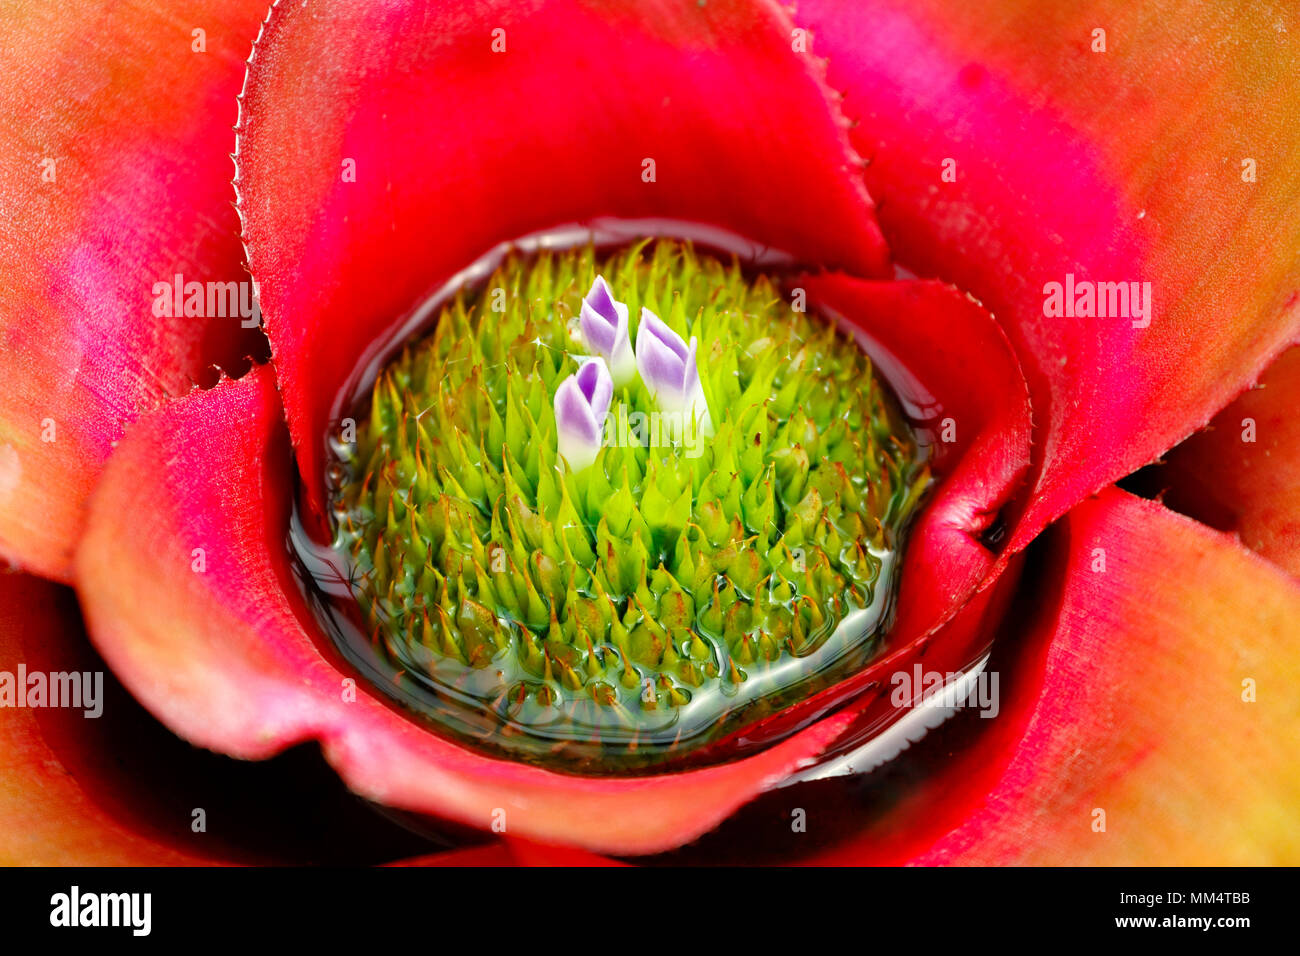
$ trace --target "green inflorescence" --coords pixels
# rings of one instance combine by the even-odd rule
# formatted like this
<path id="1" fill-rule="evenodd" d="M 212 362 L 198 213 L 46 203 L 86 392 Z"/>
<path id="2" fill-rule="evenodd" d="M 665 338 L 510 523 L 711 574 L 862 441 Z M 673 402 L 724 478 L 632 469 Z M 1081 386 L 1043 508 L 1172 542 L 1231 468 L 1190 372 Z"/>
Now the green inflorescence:
<path id="1" fill-rule="evenodd" d="M 771 281 L 672 241 L 658 239 L 599 258 L 592 249 L 509 257 L 483 287 L 459 294 L 444 307 L 433 334 L 405 348 L 379 376 L 355 445 L 338 445 L 342 477 L 333 491 L 337 537 L 371 645 L 399 678 L 404 700 L 446 728 L 497 752 L 589 772 L 627 771 L 693 750 L 840 679 L 874 655 L 887 622 L 900 539 L 930 480 L 924 457 L 859 345 L 830 322 L 793 310 Z M 685 338 L 698 336 L 700 373 L 716 431 L 710 438 L 656 427 L 651 399 L 639 379 L 615 392 L 596 464 L 574 474 L 558 458 L 552 395 L 584 355 L 575 317 L 597 271 L 628 306 L 634 328 L 644 305 Z"/>

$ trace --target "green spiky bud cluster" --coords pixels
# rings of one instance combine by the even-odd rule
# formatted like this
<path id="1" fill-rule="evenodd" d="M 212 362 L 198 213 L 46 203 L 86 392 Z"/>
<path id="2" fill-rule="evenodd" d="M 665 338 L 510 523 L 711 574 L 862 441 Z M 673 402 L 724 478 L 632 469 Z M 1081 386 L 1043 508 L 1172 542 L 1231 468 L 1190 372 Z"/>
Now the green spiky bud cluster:
<path id="1" fill-rule="evenodd" d="M 509 257 L 482 288 L 461 293 L 445 306 L 431 335 L 407 347 L 379 376 L 355 446 L 339 446 L 343 477 L 335 489 L 336 546 L 345 554 L 364 627 L 375 650 L 403 674 L 404 700 L 444 727 L 493 751 L 589 772 L 627 772 L 694 749 L 837 680 L 869 659 L 887 622 L 901 536 L 930 479 L 923 456 L 859 345 L 829 322 L 792 309 L 771 281 L 672 241 L 659 239 L 599 259 L 592 249 Z M 558 458 L 552 395 L 583 359 L 576 315 L 597 271 L 636 319 L 646 306 L 683 337 L 698 336 L 700 376 L 716 430 L 710 438 L 655 427 L 653 402 L 639 379 L 616 390 L 605 425 L 605 442 L 594 464 L 576 473 Z"/>

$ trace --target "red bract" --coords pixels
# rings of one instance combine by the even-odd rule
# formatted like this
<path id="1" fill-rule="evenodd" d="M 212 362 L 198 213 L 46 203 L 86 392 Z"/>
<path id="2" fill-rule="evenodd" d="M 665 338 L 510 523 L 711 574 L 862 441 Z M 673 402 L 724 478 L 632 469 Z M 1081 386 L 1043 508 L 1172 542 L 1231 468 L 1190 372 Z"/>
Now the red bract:
<path id="1" fill-rule="evenodd" d="M 1296 27 L 1296 13 L 1172 3 L 1158 16 L 1118 2 L 1046 10 L 1030 0 L 1000 3 L 996 11 L 940 1 L 860 2 L 801 1 L 797 21 L 815 34 L 817 54 L 829 58 L 829 81 L 844 93 L 843 111 L 856 122 L 851 141 L 869 160 L 867 186 L 883 204 L 882 225 L 896 255 L 914 269 L 946 279 L 979 297 L 998 318 L 1017 349 L 1030 384 L 1036 420 L 1037 472 L 1011 540 L 1017 549 L 1078 500 L 1151 460 L 1205 422 L 1296 338 L 1300 317 L 1295 249 L 1300 245 L 1300 172 L 1294 156 L 1296 46 L 1287 31 Z M 1155 313 L 1146 329 L 1120 318 L 1090 320 L 1046 317 L 1043 286 L 1071 275 L 1088 282 L 1152 282 Z M 1230 36 L 1239 52 L 1231 57 L 1197 38 Z M 956 182 L 945 183 L 940 176 L 946 160 L 955 162 Z"/>
<path id="2" fill-rule="evenodd" d="M 39 4 L 20 4 L 3 13 L 0 106 L 7 128 L 0 144 L 0 245 L 6 261 L 0 324 L 5 382 L 0 402 L 0 557 L 61 581 L 70 581 L 72 555 L 84 521 L 84 501 L 127 422 L 165 396 L 183 394 L 216 364 L 233 372 L 247 365 L 245 356 L 260 350 L 255 330 L 242 329 L 239 319 L 160 318 L 152 315 L 153 284 L 181 274 L 196 282 L 246 279 L 229 188 L 231 136 L 245 59 L 264 1 L 209 2 L 189 26 L 165 8 L 107 2 L 83 4 L 74 14 Z M 202 30 L 205 52 L 196 54 L 190 28 Z"/>
<path id="3" fill-rule="evenodd" d="M 547 843 L 629 855 L 670 849 L 694 839 L 856 729 L 888 720 L 887 674 L 918 662 L 942 672 L 970 665 L 998 634 L 1017 643 L 1006 715 L 969 740 L 934 779 L 828 853 L 826 859 L 937 862 L 1252 862 L 1296 859 L 1294 713 L 1273 701 L 1242 702 L 1243 679 L 1289 686 L 1299 674 L 1284 631 L 1300 610 L 1297 582 L 1225 538 L 1109 486 L 1203 425 L 1299 335 L 1300 170 L 1294 164 L 1299 25 L 1289 12 L 1209 12 L 1173 2 L 1158 19 L 1104 3 L 1081 15 L 1023 1 L 977 12 L 954 2 L 801 2 L 793 14 L 761 0 L 510 4 L 406 2 L 277 5 L 256 41 L 232 134 L 240 61 L 257 30 L 247 10 L 209 10 L 206 55 L 172 24 L 102 21 L 142 45 L 123 54 L 77 44 L 101 23 L 58 22 L 72 68 L 52 57 L 5 95 L 37 128 L 12 154 L 34 170 L 0 190 L 27 217 L 0 234 L 10 260 L 28 263 L 2 295 L 11 393 L 0 406 L 0 545 L 7 558 L 66 581 L 75 544 L 75 582 L 95 645 L 132 694 L 184 739 L 237 757 L 262 758 L 314 739 L 350 787 L 376 802 L 487 828 L 503 810 L 512 845 L 468 852 L 462 862 L 548 859 Z M 921 424 L 956 428 L 935 462 L 938 484 L 911 536 L 888 651 L 861 673 L 799 706 L 806 728 L 757 754 L 706 769 L 636 778 L 581 778 L 475 754 L 427 731 L 364 687 L 345 695 L 350 671 L 317 639 L 284 543 L 297 479 L 319 524 L 325 444 L 350 374 L 432 292 L 503 241 L 610 219 L 741 236 L 811 271 L 798 281 L 812 304 L 858 328 L 889 375 L 914 375 Z M 1183 507 L 1294 569 L 1296 436 L 1283 411 L 1295 375 L 1280 363 L 1271 388 L 1244 396 L 1214 433 L 1176 451 L 1166 478 Z M 234 150 L 243 244 L 266 318 L 272 365 L 185 395 L 184 380 L 250 349 L 235 320 L 166 324 L 150 315 L 155 281 L 239 277 L 226 152 Z M 1052 283 L 1151 283 L 1153 313 L 1099 318 L 1056 314 L 1045 300 Z M 183 862 L 186 855 L 129 836 L 103 846 L 104 856 Z M 1048 529 L 1032 595 L 1016 592 L 1022 550 Z M 18 15 L 16 65 L 34 61 L 40 14 Z M 1229 796 L 1219 778 L 1234 758 L 1259 762 Z M 75 150 L 42 186 L 37 150 Z M 14 773 L 42 759 L 39 741 L 25 730 Z M 1232 445 L 1243 417 L 1257 422 L 1259 450 Z M 930 279 L 892 282 L 886 239 L 902 264 Z M 1105 840 L 1087 828 L 1095 807 L 1112 820 Z M 39 442 L 45 416 L 63 430 L 57 442 Z M 50 77 L 57 109 L 35 106 Z M 1189 831 L 1213 807 L 1221 825 Z M 40 784 L 55 802 L 81 799 Z"/>
<path id="4" fill-rule="evenodd" d="M 113 810 L 105 810 L 68 766 L 75 762 L 60 752 L 67 741 L 85 731 L 81 712 L 29 710 L 7 710 L 0 724 L 0 771 L 5 785 L 0 788 L 0 816 L 6 828 L 0 858 L 5 865 L 46 864 L 112 865 L 126 861 L 147 865 L 175 865 L 204 862 L 205 857 L 173 847 L 123 822 Z M 71 671 L 95 666 L 87 647 L 71 648 L 67 636 L 78 629 L 76 608 L 65 588 L 11 572 L 0 577 L 0 668 L 13 673 L 20 661 L 32 668 Z M 102 782 L 102 766 L 87 773 L 83 764 L 82 776 Z M 52 715 L 44 724 L 38 718 Z"/>
<path id="5" fill-rule="evenodd" d="M 1255 387 L 1218 414 L 1209 427 L 1170 453 L 1166 467 L 1150 477 L 1159 489 L 1167 488 L 1164 499 L 1169 505 L 1212 526 L 1236 533 L 1244 544 L 1300 577 L 1300 518 L 1295 505 L 1300 499 L 1300 416 L 1300 348 L 1290 348 L 1268 370 Z"/>
<path id="6" fill-rule="evenodd" d="M 1285 693 L 1247 700 L 1245 681 L 1289 687 L 1300 674 L 1293 644 L 1300 599 L 1294 579 L 1222 536 L 1150 502 L 1110 489 L 1081 503 L 1047 535 L 1041 589 L 1029 604 L 1015 661 L 1001 673 L 1003 712 L 990 730 L 973 738 L 923 791 L 911 795 L 850 839 L 814 859 L 819 861 L 941 864 L 1200 865 L 1277 864 L 1295 861 L 1300 840 L 1288 807 L 1300 796 L 1300 778 L 1292 755 L 1297 713 Z M 1105 571 L 1098 572 L 1098 548 L 1105 552 Z"/>

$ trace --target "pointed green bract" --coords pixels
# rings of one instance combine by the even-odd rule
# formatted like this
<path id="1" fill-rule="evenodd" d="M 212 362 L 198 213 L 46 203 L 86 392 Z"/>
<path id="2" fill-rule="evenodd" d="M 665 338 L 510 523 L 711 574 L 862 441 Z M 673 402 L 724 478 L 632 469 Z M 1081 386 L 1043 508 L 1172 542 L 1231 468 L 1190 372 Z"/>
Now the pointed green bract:
<path id="1" fill-rule="evenodd" d="M 371 647 L 401 678 L 402 700 L 448 730 L 495 751 L 587 772 L 625 772 L 688 753 L 827 685 L 869 660 L 887 626 L 901 537 L 930 480 L 922 452 L 856 341 L 827 321 L 792 310 L 773 283 L 679 243 L 660 239 L 602 257 L 589 249 L 507 258 L 482 288 L 461 292 L 444 307 L 432 334 L 408 346 L 377 378 L 356 444 L 337 446 L 342 468 L 334 499 L 337 536 Z M 699 369 L 716 433 L 706 438 L 689 422 L 659 414 L 639 379 L 616 391 L 605 424 L 605 443 L 593 466 L 574 472 L 558 457 L 553 394 L 585 357 L 575 317 L 597 271 L 635 318 L 647 307 L 685 338 L 699 338 Z"/>

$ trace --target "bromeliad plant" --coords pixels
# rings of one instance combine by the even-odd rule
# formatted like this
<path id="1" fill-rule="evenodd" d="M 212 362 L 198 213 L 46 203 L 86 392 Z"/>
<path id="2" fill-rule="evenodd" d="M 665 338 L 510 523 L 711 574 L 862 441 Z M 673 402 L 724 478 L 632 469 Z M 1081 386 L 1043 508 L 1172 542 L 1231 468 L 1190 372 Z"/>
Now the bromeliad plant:
<path id="1" fill-rule="evenodd" d="M 1284 0 L 1199 2 L 883 0 L 660 0 L 414 0 L 283 3 L 201 0 L 190 6 L 199 53 L 164 2 L 85 2 L 67 11 L 19 0 L 0 18 L 7 134 L 1 141 L 0 555 L 31 573 L 0 577 L 0 671 L 79 634 L 44 577 L 74 586 L 95 648 L 130 692 L 182 739 L 231 756 L 260 759 L 314 741 L 350 788 L 378 803 L 538 842 L 630 855 L 683 847 L 764 791 L 786 836 L 799 772 L 899 717 L 888 692 L 897 673 L 960 671 L 992 649 L 1007 667 L 999 716 L 939 755 L 939 771 L 877 805 L 846 789 L 847 836 L 814 815 L 802 852 L 847 862 L 1250 863 L 1299 860 L 1295 620 L 1300 619 L 1294 365 L 1276 364 L 1265 389 L 1220 412 L 1300 335 L 1300 173 L 1296 168 L 1300 33 Z M 744 251 L 746 284 L 717 279 L 752 324 L 722 322 L 739 373 L 754 342 L 830 317 L 862 339 L 895 390 L 933 477 L 900 551 L 891 621 L 860 668 L 714 740 L 635 766 L 622 749 L 598 748 L 619 772 L 593 774 L 572 740 L 544 761 L 519 741 L 483 740 L 393 704 L 395 673 L 374 681 L 321 632 L 285 539 L 298 532 L 329 551 L 336 503 L 355 554 L 365 653 L 497 687 L 508 664 L 526 691 L 568 702 L 608 683 L 637 725 L 651 716 L 619 681 L 624 664 L 686 696 L 683 716 L 737 667 L 752 682 L 795 652 L 747 645 L 737 606 L 799 620 L 771 584 L 820 599 L 824 622 L 866 596 L 853 574 L 857 528 L 839 527 L 839 563 L 816 521 L 798 531 L 826 554 L 834 586 L 785 566 L 801 464 L 774 376 L 760 455 L 741 445 L 757 413 L 717 397 L 727 358 L 695 323 L 728 310 L 703 292 L 680 314 L 663 288 L 580 257 L 543 308 L 508 300 L 499 315 L 464 297 L 466 336 L 447 348 L 495 350 L 493 321 L 528 316 L 556 336 L 543 396 L 527 373 L 450 411 L 433 400 L 460 375 L 417 342 L 380 381 L 409 371 L 428 401 L 396 417 L 418 390 L 384 387 L 340 485 L 328 479 L 359 366 L 368 368 L 421 304 L 500 244 L 526 237 L 553 249 L 555 236 L 601 244 L 666 234 Z M 104 737 L 0 707 L 0 859 L 24 862 L 173 862 L 226 857 L 189 829 L 192 802 L 169 802 L 142 824 Z M 154 284 L 256 282 L 266 335 L 226 315 L 153 316 Z M 1172 460 L 1196 476 L 1169 499 L 1243 536 L 1236 541 L 1115 487 L 1219 413 L 1212 437 Z M 702 457 L 621 441 L 592 453 L 596 425 L 623 435 L 621 411 L 670 403 L 700 425 Z M 1085 283 L 1151 283 L 1154 307 L 1141 323 L 1045 310 L 1044 289 Z M 597 555 L 600 527 L 626 534 L 639 513 L 646 564 Z M 884 500 L 852 502 L 840 484 L 839 518 L 892 532 Z M 827 397 L 874 421 L 874 380 Z M 702 473 L 730 446 L 740 500 Z M 580 573 L 559 564 L 585 539 L 597 560 Z M 778 272 L 793 309 L 752 291 Z M 557 456 L 544 483 L 541 454 L 521 454 L 544 433 Z M 517 259 L 502 282 L 541 282 L 532 260 Z M 778 836 L 751 819 L 744 844 L 767 849 Z M 752 372 L 795 368 L 795 348 Z M 343 577 L 324 588 L 336 602 L 355 597 Z M 607 481 L 611 494 L 595 515 L 589 487 Z M 900 469 L 918 466 L 900 427 Z M 769 485 L 774 528 L 759 548 Z M 718 587 L 697 578 L 705 549 Z M 850 362 L 845 338 L 823 357 Z M 918 277 L 898 282 L 890 253 Z"/>
<path id="2" fill-rule="evenodd" d="M 921 453 L 855 340 L 828 322 L 791 310 L 771 283 L 676 243 L 663 241 L 595 261 L 592 250 L 507 260 L 476 295 L 461 293 L 440 314 L 433 336 L 405 350 L 372 387 L 369 416 L 335 497 L 334 514 L 368 638 L 401 678 L 390 684 L 404 701 L 492 750 L 606 774 L 673 759 L 833 683 L 870 659 L 889 623 L 898 547 L 930 477 Z M 627 315 L 641 316 L 630 336 Z"/>

